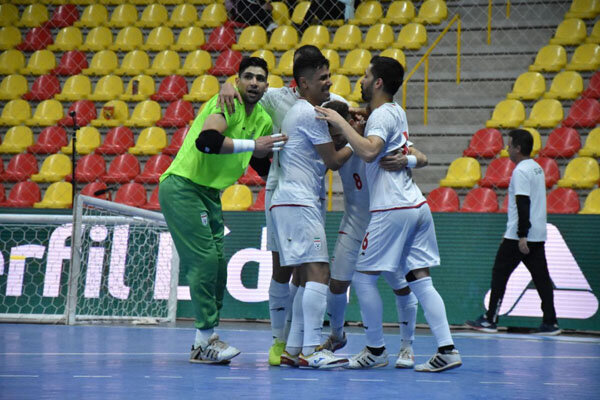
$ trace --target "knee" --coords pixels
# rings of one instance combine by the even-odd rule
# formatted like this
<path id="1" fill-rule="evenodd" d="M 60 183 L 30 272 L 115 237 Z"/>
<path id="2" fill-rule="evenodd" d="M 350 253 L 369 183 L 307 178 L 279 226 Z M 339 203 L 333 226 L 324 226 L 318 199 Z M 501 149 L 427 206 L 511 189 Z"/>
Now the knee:
<path id="1" fill-rule="evenodd" d="M 329 285 L 330 291 L 334 294 L 345 294 L 351 282 L 347 281 L 341 281 L 333 279 L 331 279 L 329 283 Z"/>

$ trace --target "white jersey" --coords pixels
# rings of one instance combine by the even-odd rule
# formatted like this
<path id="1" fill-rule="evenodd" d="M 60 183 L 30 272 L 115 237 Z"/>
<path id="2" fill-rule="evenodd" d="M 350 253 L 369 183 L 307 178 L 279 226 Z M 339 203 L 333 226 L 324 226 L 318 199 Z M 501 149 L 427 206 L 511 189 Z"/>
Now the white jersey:
<path id="1" fill-rule="evenodd" d="M 518 163 L 513 171 L 510 182 L 508 193 L 509 198 L 508 207 L 508 217 L 507 228 L 504 237 L 510 239 L 519 240 L 517 233 L 518 227 L 518 212 L 516 204 L 516 195 L 522 195 L 530 197 L 530 220 L 531 226 L 528 232 L 527 241 L 540 242 L 546 241 L 546 201 L 545 178 L 543 170 L 538 163 L 531 159 L 527 159 Z"/>
<path id="2" fill-rule="evenodd" d="M 369 203 L 369 195 L 367 182 L 365 174 L 365 162 L 356 155 L 352 155 L 338 171 L 342 182 L 344 198 L 344 214 L 339 229 L 339 233 L 343 233 L 360 242 L 362 241 L 367 227 L 370 220 Z"/>
<path id="3" fill-rule="evenodd" d="M 371 212 L 415 207 L 424 203 L 425 199 L 417 185 L 413 182 L 411 169 L 407 168 L 397 171 L 386 171 L 379 166 L 379 160 L 386 155 L 397 150 L 407 154 L 410 143 L 408 139 L 408 126 L 405 112 L 396 102 L 383 104 L 373 111 L 367 121 L 365 128 L 366 136 L 379 136 L 384 142 L 384 147 L 376 159 L 366 165 L 366 176 L 368 182 Z"/>

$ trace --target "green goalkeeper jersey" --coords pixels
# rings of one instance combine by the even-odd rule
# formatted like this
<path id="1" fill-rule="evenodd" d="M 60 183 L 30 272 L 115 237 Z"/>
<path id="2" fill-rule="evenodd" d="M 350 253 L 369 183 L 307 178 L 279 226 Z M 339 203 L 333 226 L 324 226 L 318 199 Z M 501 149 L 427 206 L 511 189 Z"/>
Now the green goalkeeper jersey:
<path id="1" fill-rule="evenodd" d="M 223 135 L 232 139 L 255 139 L 272 133 L 272 120 L 260 104 L 256 104 L 251 114 L 246 116 L 245 107 L 236 100 L 235 111 L 231 116 L 227 111 L 223 112 L 217 104 L 218 95 L 214 95 L 205 105 L 192 124 L 182 145 L 173 162 L 160 178 L 161 183 L 168 175 L 176 175 L 184 177 L 199 185 L 217 189 L 223 189 L 235 183 L 244 172 L 250 161 L 252 153 L 248 152 L 229 154 L 208 154 L 200 152 L 195 146 L 195 142 L 201 131 L 207 117 L 212 114 L 223 114 L 228 126 Z"/>

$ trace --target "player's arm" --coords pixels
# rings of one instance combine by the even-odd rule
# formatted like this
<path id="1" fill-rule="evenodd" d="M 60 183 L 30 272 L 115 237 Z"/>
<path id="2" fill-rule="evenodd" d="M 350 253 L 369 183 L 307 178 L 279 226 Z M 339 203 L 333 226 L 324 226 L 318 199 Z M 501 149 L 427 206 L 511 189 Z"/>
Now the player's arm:
<path id="1" fill-rule="evenodd" d="M 353 152 L 350 148 L 344 147 L 337 152 L 332 141 L 324 144 L 315 145 L 315 148 L 323 160 L 327 168 L 336 171 L 352 156 Z"/>
<path id="2" fill-rule="evenodd" d="M 225 82 L 221 87 L 217 101 L 217 105 L 223 110 L 227 109 L 228 113 L 232 115 L 235 111 L 235 98 L 243 105 L 243 100 L 238 90 L 231 84 L 229 82 Z"/>
<path id="3" fill-rule="evenodd" d="M 415 169 L 424 167 L 428 165 L 428 161 L 427 156 L 415 148 L 410 146 L 408 155 L 404 155 L 400 152 L 396 151 L 381 158 L 379 162 L 382 169 L 389 171 L 398 171 L 408 167 Z"/>

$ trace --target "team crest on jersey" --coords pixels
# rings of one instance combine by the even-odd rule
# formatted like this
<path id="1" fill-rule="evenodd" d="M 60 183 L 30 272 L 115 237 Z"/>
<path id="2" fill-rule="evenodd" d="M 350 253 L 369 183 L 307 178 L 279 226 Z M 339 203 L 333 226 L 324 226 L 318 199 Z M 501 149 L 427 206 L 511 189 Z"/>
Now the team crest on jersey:
<path id="1" fill-rule="evenodd" d="M 208 216 L 206 212 L 203 212 L 201 215 L 201 220 L 203 225 L 206 226 L 207 226 L 208 222 Z"/>
<path id="2" fill-rule="evenodd" d="M 313 239 L 313 243 L 315 250 L 319 251 L 320 249 L 321 251 L 322 242 L 320 237 L 316 237 Z"/>

